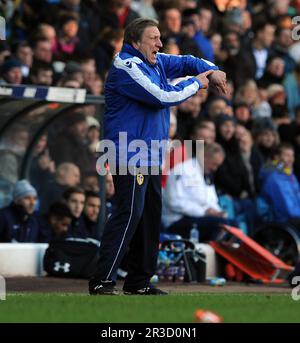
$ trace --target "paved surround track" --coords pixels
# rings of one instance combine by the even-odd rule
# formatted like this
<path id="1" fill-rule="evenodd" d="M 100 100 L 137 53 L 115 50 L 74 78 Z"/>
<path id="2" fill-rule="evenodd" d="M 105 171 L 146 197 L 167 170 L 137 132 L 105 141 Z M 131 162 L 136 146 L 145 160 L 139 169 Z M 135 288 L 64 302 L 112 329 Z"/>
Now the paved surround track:
<path id="1" fill-rule="evenodd" d="M 87 280 L 77 279 L 68 279 L 48 277 L 6 277 L 7 293 L 82 293 L 87 293 Z M 161 289 L 166 290 L 173 294 L 176 293 L 187 293 L 191 292 L 212 293 L 281 293 L 290 294 L 291 290 L 287 285 L 275 285 L 247 284 L 230 282 L 223 286 L 211 286 L 207 284 L 192 284 L 176 282 L 175 283 L 169 282 L 162 282 L 158 284 Z M 117 288 L 121 290 L 122 288 L 122 282 L 118 282 Z"/>

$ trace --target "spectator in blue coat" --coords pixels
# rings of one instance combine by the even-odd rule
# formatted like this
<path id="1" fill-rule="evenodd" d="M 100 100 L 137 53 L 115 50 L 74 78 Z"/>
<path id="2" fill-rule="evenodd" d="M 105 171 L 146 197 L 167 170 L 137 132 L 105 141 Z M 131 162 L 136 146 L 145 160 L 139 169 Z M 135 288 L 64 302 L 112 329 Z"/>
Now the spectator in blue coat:
<path id="1" fill-rule="evenodd" d="M 35 208 L 37 200 L 37 193 L 34 187 L 26 180 L 21 180 L 16 183 L 13 193 L 13 202 L 7 207 L 0 210 L 0 242 L 36 242 L 43 241 L 42 233 L 40 229 L 37 217 L 35 213 Z"/>
<path id="2" fill-rule="evenodd" d="M 280 144 L 279 150 L 277 168 L 275 168 L 266 175 L 265 174 L 265 179 L 262 187 L 261 194 L 264 198 L 271 206 L 276 220 L 281 221 L 285 221 L 291 218 L 300 218 L 300 188 L 298 180 L 293 172 L 294 152 L 293 146 L 287 143 Z"/>

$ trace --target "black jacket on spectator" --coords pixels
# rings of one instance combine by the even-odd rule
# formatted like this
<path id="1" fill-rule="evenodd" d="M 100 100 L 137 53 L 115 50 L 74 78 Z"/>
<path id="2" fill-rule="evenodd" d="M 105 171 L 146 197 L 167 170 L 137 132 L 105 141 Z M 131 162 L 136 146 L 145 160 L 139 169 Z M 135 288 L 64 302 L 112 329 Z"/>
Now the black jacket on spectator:
<path id="1" fill-rule="evenodd" d="M 239 148 L 238 143 L 234 137 L 229 142 L 219 137 L 218 141 L 224 149 L 226 154 L 226 157 L 222 165 L 220 166 L 215 175 L 215 184 L 217 188 L 221 193 L 226 194 L 239 198 L 242 192 L 246 191 L 250 197 L 252 194 L 251 189 L 248 177 L 248 173 L 243 161 L 241 155 Z"/>
<path id="2" fill-rule="evenodd" d="M 44 241 L 48 243 L 54 240 L 65 240 L 65 239 L 70 237 L 70 232 L 68 231 L 69 232 L 59 234 L 59 235 L 54 232 L 53 228 L 50 223 L 48 219 L 47 215 L 42 215 L 44 216 L 39 216 L 38 220 L 39 220 L 40 229 L 43 233 Z"/>
<path id="3" fill-rule="evenodd" d="M 252 169 L 254 180 L 255 193 L 258 194 L 260 190 L 259 174 L 262 166 L 263 166 L 264 161 L 263 157 L 260 152 L 256 147 L 257 146 L 253 146 L 251 152 L 250 161 Z"/>
<path id="4" fill-rule="evenodd" d="M 97 45 L 94 51 L 94 57 L 96 62 L 97 74 L 98 72 L 101 76 L 102 75 L 109 69 L 113 59 L 114 52 L 114 48 L 109 42 L 101 41 L 97 44 Z"/>
<path id="5" fill-rule="evenodd" d="M 79 218 L 73 218 L 72 221 L 69 236 L 75 238 L 79 238 L 84 239 L 89 238 L 100 239 L 94 235 L 96 235 L 96 227 L 91 226 L 87 226 L 87 224 L 88 224 L 83 215 Z"/>
<path id="6" fill-rule="evenodd" d="M 22 207 L 12 202 L 9 206 L 0 210 L 0 242 L 4 242 L 7 243 L 16 241 L 19 242 L 44 242 L 45 238 L 40 229 L 38 218 L 36 214 L 28 216 L 24 211 Z"/>
<path id="7" fill-rule="evenodd" d="M 44 192 L 41 194 L 40 203 L 40 209 L 41 213 L 46 213 L 51 205 L 55 202 L 61 200 L 64 192 L 68 187 L 63 185 L 58 184 L 55 180 L 49 180 L 46 184 L 44 188 Z"/>
<path id="8" fill-rule="evenodd" d="M 263 158 L 264 163 L 268 162 L 272 160 L 273 160 L 275 149 L 273 146 L 269 148 L 261 145 L 257 145 L 257 148 Z"/>
<path id="9" fill-rule="evenodd" d="M 85 233 L 87 237 L 95 239 L 100 240 L 99 229 L 98 227 L 99 223 L 92 222 L 84 213 L 83 215 L 83 219 L 85 227 Z"/>
<path id="10" fill-rule="evenodd" d="M 258 87 L 261 88 L 268 88 L 270 85 L 275 84 L 281 84 L 283 80 L 283 77 L 278 77 L 272 74 L 267 70 L 266 70 L 263 75 L 257 82 Z"/>

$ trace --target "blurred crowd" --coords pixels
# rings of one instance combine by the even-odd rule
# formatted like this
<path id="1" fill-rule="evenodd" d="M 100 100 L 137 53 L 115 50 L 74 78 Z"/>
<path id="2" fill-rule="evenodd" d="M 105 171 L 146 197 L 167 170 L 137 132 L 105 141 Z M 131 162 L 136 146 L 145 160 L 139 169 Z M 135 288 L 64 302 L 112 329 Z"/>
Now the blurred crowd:
<path id="1" fill-rule="evenodd" d="M 171 176 L 163 178 L 163 228 L 187 236 L 193 223 L 206 226 L 198 218 L 213 220 L 245 226 L 245 231 L 252 236 L 259 221 L 268 220 L 283 222 L 291 218 L 300 218 L 300 46 L 297 23 L 293 18 L 300 14 L 300 0 L 268 0 L 264 1 L 246 0 L 142 0 L 138 1 L 124 0 L 7 0 L 1 2 L 1 11 L 7 22 L 7 41 L 0 41 L 0 84 L 23 84 L 85 88 L 89 94 L 103 95 L 107 73 L 114 55 L 122 48 L 124 29 L 129 22 L 138 17 L 147 17 L 159 20 L 163 47 L 161 52 L 173 54 L 190 54 L 214 63 L 227 74 L 229 92 L 220 96 L 215 90 L 200 90 L 197 95 L 171 110 L 170 140 L 204 140 L 208 153 L 204 154 L 205 165 L 196 177 L 201 181 L 201 191 L 192 193 L 188 188 L 181 187 L 180 179 L 172 176 L 172 171 L 176 166 L 176 153 L 184 154 L 184 148 L 180 147 L 169 152 L 172 156 L 170 165 L 163 166 L 171 171 Z M 97 199 L 96 208 L 100 207 L 98 178 L 95 169 L 95 146 L 99 139 L 99 123 L 93 108 L 86 106 L 69 114 L 63 123 L 42 136 L 35 150 L 30 172 L 30 184 L 26 184 L 27 193 L 39 201 L 41 227 L 56 226 L 51 218 L 65 218 L 66 227 L 71 226 L 72 235 L 98 237 L 86 216 L 90 199 Z M 0 224 L 6 220 L 6 212 L 30 206 L 20 205 L 16 172 L 18 149 L 25 148 L 29 133 L 21 126 L 15 129 L 1 146 L 1 176 L 15 185 L 11 208 L 0 210 Z M 107 200 L 113 198 L 113 187 L 111 175 L 107 175 Z M 47 240 L 45 234 L 43 230 L 32 241 Z M 4 144 L 14 146 L 14 158 Z M 9 241 L 1 230 L 0 241 Z M 186 156 L 185 164 L 197 156 Z M 199 194 L 210 194 L 201 199 Z M 109 212 L 113 202 L 108 201 Z M 26 218 L 33 214 L 27 211 Z M 94 215 L 92 222 L 98 222 Z M 85 225 L 77 223 L 84 220 Z M 201 171 L 204 177 L 200 180 Z"/>

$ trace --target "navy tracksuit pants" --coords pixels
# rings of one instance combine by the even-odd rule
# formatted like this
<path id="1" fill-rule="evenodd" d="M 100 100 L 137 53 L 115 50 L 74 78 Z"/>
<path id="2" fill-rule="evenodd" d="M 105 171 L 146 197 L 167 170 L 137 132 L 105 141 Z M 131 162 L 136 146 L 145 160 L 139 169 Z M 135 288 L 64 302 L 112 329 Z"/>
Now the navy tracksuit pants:
<path id="1" fill-rule="evenodd" d="M 139 289 L 147 286 L 151 277 L 155 274 L 158 250 L 161 218 L 161 175 L 139 175 L 119 175 L 113 176 L 113 180 L 115 188 L 115 198 L 116 204 L 115 209 L 106 224 L 101 241 L 100 254 L 98 269 L 91 282 L 115 281 L 118 268 L 126 252 L 128 251 L 127 259 L 128 269 L 128 274 L 125 280 L 124 288 L 129 289 Z"/>

